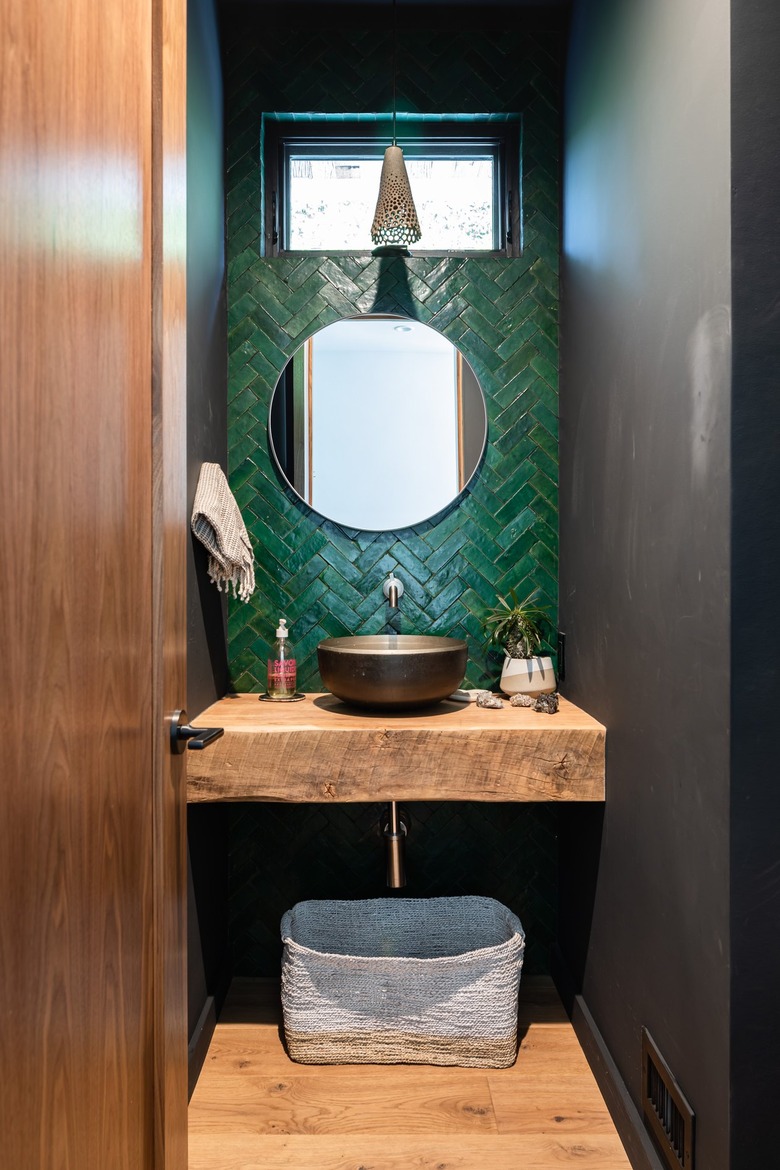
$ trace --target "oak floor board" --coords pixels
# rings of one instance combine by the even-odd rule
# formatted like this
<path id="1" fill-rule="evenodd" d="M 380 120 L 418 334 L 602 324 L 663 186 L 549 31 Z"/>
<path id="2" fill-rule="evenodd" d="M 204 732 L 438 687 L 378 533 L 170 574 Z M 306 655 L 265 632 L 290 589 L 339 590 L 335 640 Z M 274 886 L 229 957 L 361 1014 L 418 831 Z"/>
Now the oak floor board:
<path id="1" fill-rule="evenodd" d="M 547 1075 L 541 1077 L 534 1075 L 509 1079 L 488 1078 L 494 1117 L 498 1132 L 504 1134 L 562 1134 L 607 1134 L 614 1133 L 614 1125 L 591 1074 L 569 1075 L 565 1074 Z"/>
<path id="2" fill-rule="evenodd" d="M 425 1136 L 397 1134 L 392 1137 L 369 1135 L 272 1136 L 260 1138 L 254 1135 L 218 1133 L 198 1136 L 190 1141 L 188 1170 L 560 1170 L 568 1166 L 584 1170 L 631 1170 L 617 1135 L 568 1135 L 558 1138 L 546 1135 Z"/>
<path id="3" fill-rule="evenodd" d="M 188 1170 L 557 1170 L 568 1166 L 596 1170 L 630 1170 L 630 1166 L 579 1043 L 550 980 L 527 980 L 521 986 L 518 1057 L 510 1069 L 468 1069 L 418 1065 L 361 1065 L 311 1066 L 294 1064 L 285 1053 L 277 981 L 235 980 L 220 1019 L 190 1105 L 190 1148 Z"/>
<path id="4" fill-rule="evenodd" d="M 320 1069 L 320 1076 L 273 1078 L 239 1071 L 212 1077 L 198 1097 L 198 1109 L 190 1124 L 190 1132 L 206 1132 L 218 1125 L 235 1133 L 299 1134 L 356 1133 L 393 1135 L 397 1131 L 401 1115 L 404 1134 L 498 1133 L 487 1076 L 482 1071 L 457 1070 L 471 1075 L 456 1077 L 423 1077 L 386 1084 L 374 1073 L 354 1071 L 346 1075 Z"/>
<path id="5" fill-rule="evenodd" d="M 562 1073 L 591 1075 L 589 1065 L 570 1025 L 565 1029 L 559 1026 L 542 1025 L 530 1027 L 520 1040 L 517 1058 L 513 1069 L 515 1073 L 530 1072 L 537 1074 L 562 1072 Z"/>

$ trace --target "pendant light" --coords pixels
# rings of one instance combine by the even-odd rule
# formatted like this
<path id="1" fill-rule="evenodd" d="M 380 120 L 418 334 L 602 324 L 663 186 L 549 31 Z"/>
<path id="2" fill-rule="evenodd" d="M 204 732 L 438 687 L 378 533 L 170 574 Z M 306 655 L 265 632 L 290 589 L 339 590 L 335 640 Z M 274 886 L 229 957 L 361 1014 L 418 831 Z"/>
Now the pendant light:
<path id="1" fill-rule="evenodd" d="M 421 231 L 406 169 L 402 150 L 396 143 L 396 88 L 397 66 L 397 19 L 396 0 L 393 0 L 393 90 L 392 113 L 392 145 L 386 148 L 380 179 L 379 193 L 371 233 L 372 242 L 376 245 L 375 254 L 399 253 L 408 255 L 408 245 L 421 239 Z"/>

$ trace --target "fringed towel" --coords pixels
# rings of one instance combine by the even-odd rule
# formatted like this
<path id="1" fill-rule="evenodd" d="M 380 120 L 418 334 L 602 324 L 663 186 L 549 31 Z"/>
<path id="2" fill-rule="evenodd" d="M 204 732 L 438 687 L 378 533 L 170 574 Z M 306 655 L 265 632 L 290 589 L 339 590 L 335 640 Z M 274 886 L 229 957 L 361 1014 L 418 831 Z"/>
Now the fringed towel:
<path id="1" fill-rule="evenodd" d="M 233 595 L 246 602 L 255 589 L 253 549 L 239 509 L 221 467 L 215 463 L 203 463 L 200 471 L 191 520 L 192 531 L 209 552 L 208 574 L 218 590 L 228 592 L 229 585 L 233 586 Z"/>

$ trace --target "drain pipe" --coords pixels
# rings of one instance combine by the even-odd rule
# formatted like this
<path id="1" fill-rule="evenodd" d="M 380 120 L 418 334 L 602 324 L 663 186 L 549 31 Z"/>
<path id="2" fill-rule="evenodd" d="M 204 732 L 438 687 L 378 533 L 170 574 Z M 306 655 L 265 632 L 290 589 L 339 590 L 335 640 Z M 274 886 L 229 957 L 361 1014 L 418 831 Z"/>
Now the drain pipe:
<path id="1" fill-rule="evenodd" d="M 408 819 L 404 811 L 399 809 L 397 802 L 392 801 L 388 804 L 386 815 L 383 819 L 382 831 L 386 842 L 387 872 L 386 885 L 391 889 L 403 888 L 406 884 L 406 877 L 404 860 L 405 848 L 405 841 L 408 834 Z"/>

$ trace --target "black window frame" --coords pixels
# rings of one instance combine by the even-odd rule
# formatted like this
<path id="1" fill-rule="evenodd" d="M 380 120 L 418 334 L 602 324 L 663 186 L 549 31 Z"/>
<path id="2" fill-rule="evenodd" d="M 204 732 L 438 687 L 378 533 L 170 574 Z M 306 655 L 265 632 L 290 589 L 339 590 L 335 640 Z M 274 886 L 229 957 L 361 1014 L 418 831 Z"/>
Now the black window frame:
<path id="1" fill-rule="evenodd" d="M 325 118 L 311 120 L 266 116 L 263 121 L 263 243 L 265 256 L 346 255 L 371 254 L 371 249 L 291 249 L 286 246 L 288 219 L 287 175 L 290 155 L 301 151 L 337 158 L 340 147 L 344 158 L 374 156 L 381 158 L 392 137 L 392 119 L 360 120 Z M 476 149 L 489 150 L 497 162 L 494 171 L 494 228 L 500 247 L 489 249 L 435 249 L 413 248 L 414 256 L 519 256 L 522 252 L 521 223 L 521 181 L 520 158 L 521 122 L 519 118 L 456 120 L 398 119 L 396 139 L 407 157 L 453 157 Z"/>

